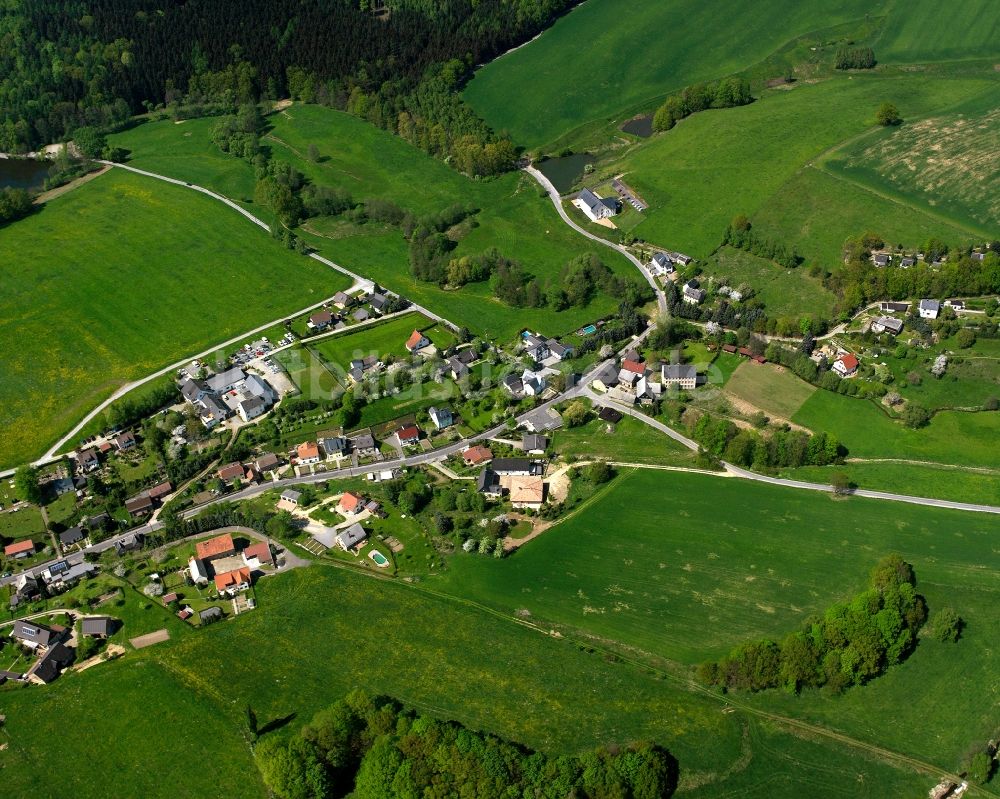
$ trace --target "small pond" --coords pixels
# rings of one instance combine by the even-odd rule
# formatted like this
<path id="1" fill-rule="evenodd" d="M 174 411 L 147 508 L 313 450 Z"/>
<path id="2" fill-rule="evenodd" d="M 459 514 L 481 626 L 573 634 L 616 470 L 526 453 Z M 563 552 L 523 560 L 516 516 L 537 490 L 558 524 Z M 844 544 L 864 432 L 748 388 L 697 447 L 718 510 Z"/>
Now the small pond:
<path id="1" fill-rule="evenodd" d="M 620 127 L 622 131 L 644 138 L 651 137 L 653 130 L 652 131 L 653 118 L 651 114 L 644 116 L 639 116 L 629 120 Z"/>
<path id="2" fill-rule="evenodd" d="M 31 159 L 9 158 L 0 158 L 0 188 L 8 188 L 41 189 L 43 185 L 51 164 L 45 161 L 38 161 Z"/>
<path id="3" fill-rule="evenodd" d="M 575 153 L 564 157 L 549 158 L 536 166 L 553 184 L 561 194 L 570 191 L 583 174 L 586 166 L 594 161 L 594 157 L 586 153 Z"/>

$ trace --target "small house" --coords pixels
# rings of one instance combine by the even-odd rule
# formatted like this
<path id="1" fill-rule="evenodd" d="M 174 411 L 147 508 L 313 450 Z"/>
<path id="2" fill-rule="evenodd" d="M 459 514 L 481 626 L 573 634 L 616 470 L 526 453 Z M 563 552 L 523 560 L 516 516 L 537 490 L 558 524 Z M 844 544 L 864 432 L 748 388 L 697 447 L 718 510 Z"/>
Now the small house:
<path id="1" fill-rule="evenodd" d="M 522 450 L 529 454 L 538 455 L 543 455 L 548 447 L 549 442 L 546 436 L 538 434 L 526 434 L 522 436 L 521 446 Z"/>
<path id="2" fill-rule="evenodd" d="M 34 651 L 43 651 L 56 641 L 59 637 L 56 631 L 45 625 L 28 621 L 19 620 L 14 623 L 10 636 L 23 646 Z"/>
<path id="3" fill-rule="evenodd" d="M 493 456 L 492 451 L 487 447 L 483 445 L 475 445 L 465 450 L 462 454 L 463 461 L 466 466 L 478 466 L 491 460 Z"/>
<path id="4" fill-rule="evenodd" d="M 311 330 L 315 332 L 323 331 L 332 325 L 334 321 L 333 314 L 327 310 L 322 310 L 310 316 L 307 323 L 307 327 Z"/>
<path id="5" fill-rule="evenodd" d="M 505 476 L 529 476 L 541 473 L 541 464 L 526 458 L 497 458 L 492 461 L 491 470 L 498 475 Z"/>
<path id="6" fill-rule="evenodd" d="M 556 339 L 548 339 L 546 343 L 551 356 L 561 361 L 571 358 L 575 355 L 575 350 L 572 346 L 564 344 Z"/>
<path id="7" fill-rule="evenodd" d="M 281 462 L 277 455 L 270 453 L 263 454 L 254 461 L 254 467 L 259 474 L 264 474 L 280 466 Z"/>
<path id="8" fill-rule="evenodd" d="M 409 424 L 402 427 L 397 431 L 396 435 L 400 445 L 405 446 L 415 445 L 419 442 L 420 432 L 419 428 L 413 424 Z"/>
<path id="9" fill-rule="evenodd" d="M 843 378 L 849 377 L 853 375 L 857 372 L 859 365 L 858 359 L 853 354 L 845 354 L 838 358 L 832 365 L 832 370 Z"/>
<path id="10" fill-rule="evenodd" d="M 338 436 L 329 436 L 319 439 L 327 461 L 341 456 L 346 455 L 349 449 L 349 443 L 346 437 Z"/>
<path id="11" fill-rule="evenodd" d="M 903 321 L 892 317 L 880 316 L 871 323 L 871 331 L 877 334 L 887 332 L 893 335 L 898 335 L 903 329 L 904 324 Z"/>
<path id="12" fill-rule="evenodd" d="M 338 512 L 345 516 L 355 515 L 363 511 L 365 502 L 364 498 L 360 495 L 351 491 L 347 491 L 342 496 L 337 506 Z"/>
<path id="13" fill-rule="evenodd" d="M 188 569 L 192 582 L 196 585 L 205 585 L 208 581 L 208 574 L 207 569 L 203 561 L 193 557 L 189 559 Z"/>
<path id="14" fill-rule="evenodd" d="M 139 550 L 143 544 L 143 537 L 141 533 L 128 533 L 117 540 L 115 544 L 116 554 L 120 557 L 127 553 Z"/>
<path id="15" fill-rule="evenodd" d="M 174 490 L 171 481 L 164 481 L 151 488 L 146 492 L 153 501 L 160 501 Z"/>
<path id="16" fill-rule="evenodd" d="M 245 548 L 242 553 L 244 561 L 249 568 L 254 569 L 258 569 L 265 565 L 270 566 L 274 566 L 274 560 L 269 543 L 266 541 L 261 541 Z"/>
<path id="17" fill-rule="evenodd" d="M 521 377 L 514 374 L 507 374 L 502 378 L 501 383 L 504 389 L 508 391 L 514 398 L 520 398 L 524 396 L 524 385 Z"/>
<path id="18" fill-rule="evenodd" d="M 308 465 L 320 462 L 320 452 L 317 442 L 305 442 L 297 446 L 296 451 L 296 459 L 298 464 L 303 465 Z"/>
<path id="19" fill-rule="evenodd" d="M 425 335 L 418 330 L 413 330 L 410 336 L 404 344 L 408 352 L 415 353 L 430 346 L 431 342 Z"/>
<path id="20" fill-rule="evenodd" d="M 704 301 L 706 294 L 705 290 L 699 288 L 697 281 L 689 281 L 684 287 L 682 293 L 682 299 L 685 303 L 697 305 Z"/>
<path id="21" fill-rule="evenodd" d="M 370 431 L 357 433 L 349 439 L 352 451 L 363 457 L 369 457 L 378 454 L 378 446 L 373 436 Z"/>
<path id="22" fill-rule="evenodd" d="M 248 567 L 244 567 L 233 570 L 224 573 L 215 575 L 214 580 L 216 589 L 219 594 L 232 597 L 236 594 L 248 590 L 251 584 L 251 573 Z"/>
<path id="23" fill-rule="evenodd" d="M 134 449 L 137 443 L 135 435 L 130 430 L 116 435 L 113 442 L 119 451 L 128 451 Z"/>
<path id="24" fill-rule="evenodd" d="M 520 476 L 510 478 L 508 489 L 510 502 L 514 508 L 529 509 L 538 509 L 543 505 L 545 496 L 545 485 L 541 476 Z"/>
<path id="25" fill-rule="evenodd" d="M 276 507 L 280 510 L 290 511 L 297 507 L 301 496 L 301 492 L 291 489 L 285 489 L 280 496 Z"/>
<path id="26" fill-rule="evenodd" d="M 378 293 L 373 293 L 366 298 L 370 306 L 379 314 L 384 314 L 390 301 L 385 295 Z"/>
<path id="27" fill-rule="evenodd" d="M 100 464 L 100 459 L 97 450 L 91 447 L 81 451 L 77 455 L 76 459 L 78 468 L 84 472 L 91 472 L 99 468 Z"/>
<path id="28" fill-rule="evenodd" d="M 88 617 L 84 618 L 81 624 L 81 632 L 83 636 L 104 639 L 110 636 L 114 630 L 114 624 L 112 618 L 101 616 L 96 617 Z"/>
<path id="29" fill-rule="evenodd" d="M 931 299 L 921 299 L 919 303 L 919 317 L 926 319 L 936 319 L 939 315 L 941 306 L 938 300 Z"/>
<path id="30" fill-rule="evenodd" d="M 125 508 L 133 519 L 142 517 L 150 513 L 154 508 L 154 502 L 145 491 L 126 501 Z"/>
<path id="31" fill-rule="evenodd" d="M 662 386 L 666 388 L 674 386 L 683 390 L 695 390 L 697 383 L 697 370 L 694 365 L 682 364 L 662 364 L 661 375 Z"/>
<path id="32" fill-rule="evenodd" d="M 336 538 L 337 543 L 345 552 L 349 551 L 363 542 L 367 539 L 367 534 L 360 523 L 356 523 L 341 531 Z"/>
<path id="33" fill-rule="evenodd" d="M 216 475 L 219 480 L 231 484 L 236 480 L 244 478 L 245 470 L 243 464 L 239 462 L 232 462 L 222 467 L 217 471 Z"/>
<path id="34" fill-rule="evenodd" d="M 210 539 L 196 543 L 196 558 L 205 561 L 211 561 L 215 559 L 233 556 L 236 554 L 236 548 L 232 536 L 228 533 L 224 533 Z"/>
<path id="35" fill-rule="evenodd" d="M 499 498 L 502 494 L 502 489 L 499 476 L 494 470 L 489 467 L 485 467 L 478 476 L 477 481 L 477 490 L 489 498 Z"/>
<path id="36" fill-rule="evenodd" d="M 439 408 L 432 406 L 428 411 L 431 420 L 438 430 L 446 428 L 454 424 L 453 415 L 451 409 L 446 407 Z"/>
<path id="37" fill-rule="evenodd" d="M 343 310 L 353 304 L 353 298 L 349 295 L 342 291 L 338 291 L 331 300 L 332 304 L 339 309 Z"/>
<path id="38" fill-rule="evenodd" d="M 591 221 L 596 222 L 614 216 L 619 212 L 621 205 L 617 199 L 609 198 L 601 198 L 589 189 L 585 188 L 578 193 L 577 197 L 572 200 L 572 204 L 584 213 Z"/>
<path id="39" fill-rule="evenodd" d="M 623 417 L 622 413 L 609 406 L 602 406 L 598 414 L 598 418 L 602 421 L 612 424 L 617 424 Z"/>
<path id="40" fill-rule="evenodd" d="M 653 255 L 649 265 L 650 270 L 653 275 L 658 277 L 668 275 L 674 272 L 675 268 L 671 259 L 664 252 L 658 252 Z"/>
<path id="41" fill-rule="evenodd" d="M 520 379 L 524 396 L 539 396 L 545 389 L 547 384 L 542 374 L 534 372 L 530 370 L 525 370 Z"/>
<path id="42" fill-rule="evenodd" d="M 529 333 L 523 337 L 523 347 L 525 354 L 533 360 L 539 362 L 549 357 L 550 351 L 547 341 L 539 336 Z"/>
<path id="43" fill-rule="evenodd" d="M 59 535 L 60 544 L 64 547 L 72 546 L 82 542 L 87 538 L 82 528 L 77 526 L 66 530 Z"/>
<path id="44" fill-rule="evenodd" d="M 884 253 L 873 253 L 871 257 L 872 262 L 878 267 L 887 267 L 891 262 L 891 255 Z"/>

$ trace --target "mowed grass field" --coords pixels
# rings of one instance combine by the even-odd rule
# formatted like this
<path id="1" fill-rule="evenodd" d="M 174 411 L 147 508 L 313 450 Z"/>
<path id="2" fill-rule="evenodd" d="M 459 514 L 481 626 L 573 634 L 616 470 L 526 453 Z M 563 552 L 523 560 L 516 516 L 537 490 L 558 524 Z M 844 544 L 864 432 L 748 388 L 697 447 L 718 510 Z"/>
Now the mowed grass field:
<path id="1" fill-rule="evenodd" d="M 646 219 L 634 232 L 656 245 L 678 249 L 697 257 L 706 257 L 720 245 L 725 228 L 736 214 L 743 213 L 753 218 L 766 213 L 769 203 L 819 205 L 825 214 L 826 235 L 838 243 L 836 251 L 827 254 L 822 263 L 832 268 L 840 263 L 840 246 L 847 237 L 879 225 L 880 216 L 876 211 L 861 230 L 855 229 L 856 212 L 839 210 L 840 197 L 797 196 L 789 192 L 809 187 L 794 180 L 827 150 L 874 127 L 874 113 L 882 101 L 892 101 L 911 119 L 992 91 L 996 83 L 987 79 L 937 79 L 921 76 L 856 75 L 797 85 L 789 90 L 768 90 L 750 106 L 699 113 L 684 120 L 674 129 L 649 139 L 600 167 L 600 175 L 625 173 L 627 180 L 652 204 Z M 953 224 L 936 227 L 928 214 L 922 236 L 937 235 L 952 241 L 954 237 Z M 782 238 L 786 246 L 800 247 L 799 238 Z"/>
<path id="2" fill-rule="evenodd" d="M 583 462 L 599 458 L 619 462 L 687 466 L 694 466 L 695 454 L 681 444 L 666 436 L 650 435 L 650 427 L 631 417 L 625 416 L 615 425 L 609 425 L 595 416 L 581 426 L 573 428 L 561 428 L 551 434 L 551 447 L 561 455 L 574 457 Z"/>
<path id="3" fill-rule="evenodd" d="M 517 143 L 532 148 L 543 146 L 594 119 L 626 118 L 639 107 L 652 105 L 656 99 L 696 82 L 722 77 L 761 61 L 790 40 L 810 32 L 883 12 L 889 3 L 841 0 L 825 3 L 814 0 L 799 3 L 739 0 L 722 7 L 690 0 L 650 3 L 639 0 L 589 0 L 562 18 L 535 40 L 479 69 L 463 94 L 465 100 L 496 129 L 509 131 Z"/>
<path id="4" fill-rule="evenodd" d="M 790 421 L 793 416 L 817 389 L 782 367 L 771 364 L 760 364 L 747 360 L 735 370 L 725 386 L 724 393 L 734 398 L 748 403 L 768 414 Z"/>
<path id="5" fill-rule="evenodd" d="M 487 181 L 472 181 L 394 135 L 344 113 L 324 107 L 297 104 L 267 118 L 272 128 L 263 142 L 278 160 L 289 162 L 316 183 L 347 190 L 356 201 L 386 199 L 419 216 L 437 213 L 457 203 L 478 208 L 474 224 L 451 232 L 457 241 L 453 256 L 476 255 L 492 247 L 519 261 L 531 275 L 556 282 L 563 265 L 585 252 L 595 253 L 618 274 L 639 280 L 632 265 L 614 251 L 584 239 L 563 224 L 552 205 L 532 179 L 517 172 Z M 466 286 L 457 291 L 442 291 L 437 285 L 416 281 L 410 276 L 407 244 L 399 231 L 378 225 L 355 226 L 328 219 L 310 219 L 304 226 L 306 239 L 327 257 L 412 298 L 461 325 L 505 339 L 513 337 L 523 326 L 534 326 L 554 336 L 615 312 L 618 298 L 596 295 L 586 307 L 562 311 L 511 308 L 495 300 L 485 283 Z M 235 198 L 250 199 L 254 187 L 252 166 L 218 151 L 209 139 L 213 120 L 193 120 L 194 124 L 163 121 L 141 125 L 110 138 L 113 143 L 130 149 L 134 166 L 207 186 Z M 303 156 L 314 143 L 321 157 L 316 164 Z M 267 219 L 267 213 L 259 208 L 255 212 Z"/>
<path id="6" fill-rule="evenodd" d="M 49 770 L 46 788 L 52 796 L 101 797 L 109 794 L 175 797 L 224 795 L 219 786 L 240 785 L 241 796 L 264 796 L 244 734 L 246 705 L 251 704 L 262 726 L 283 719 L 291 730 L 354 688 L 391 695 L 424 712 L 504 735 L 550 753 L 572 753 L 603 744 L 650 738 L 667 747 L 680 762 L 680 785 L 697 796 L 741 795 L 762 790 L 779 799 L 799 797 L 806 785 L 822 784 L 840 796 L 872 796 L 867 786 L 881 786 L 898 796 L 915 794 L 925 779 L 828 740 L 801 738 L 758 718 L 723 712 L 723 700 L 688 690 L 686 683 L 624 662 L 615 662 L 587 645 L 561 640 L 465 601 L 436 596 L 416 586 L 387 582 L 328 567 L 314 567 L 263 580 L 258 586 L 259 610 L 76 676 L 65 677 L 49 688 L 4 693 L 6 724 L 0 736 L 10 747 L 1 754 L 0 787 L 6 795 L 30 794 L 36 770 L 57 757 L 67 767 Z M 37 713 L 42 692 L 59 704 L 60 713 Z M 191 769 L 203 756 L 207 741 L 211 742 L 212 768 Z M 130 746 L 127 762 L 119 753 L 124 748 L 99 745 L 110 739 Z M 88 735 L 64 735 L 67 728 L 87 729 Z"/>
<path id="7" fill-rule="evenodd" d="M 0 299 L 0 466 L 11 466 L 38 455 L 64 431 L 120 385 L 268 321 L 318 301 L 349 285 L 349 280 L 317 262 L 290 252 L 230 209 L 195 192 L 114 169 L 50 203 L 35 215 L 3 229 L 5 284 Z"/>
<path id="8" fill-rule="evenodd" d="M 992 0 L 969 0 L 949 5 L 947 13 L 943 14 L 941 5 L 935 0 L 915 0 L 904 5 L 896 5 L 890 14 L 886 25 L 873 45 L 880 61 L 893 63 L 955 61 L 1000 56 L 1000 10 Z"/>
<path id="9" fill-rule="evenodd" d="M 638 470 L 623 473 L 587 510 L 553 527 L 505 561 L 471 557 L 454 560 L 451 570 L 439 578 L 440 587 L 571 635 L 584 633 L 596 641 L 619 641 L 629 650 L 689 665 L 724 654 L 741 641 L 795 631 L 812 615 L 866 587 L 869 569 L 888 552 L 899 552 L 912 563 L 931 610 L 946 604 L 955 607 L 968 622 L 967 636 L 954 647 L 923 640 L 908 662 L 857 692 L 835 699 L 808 692 L 798 699 L 776 690 L 752 700 L 762 710 L 780 706 L 784 713 L 922 758 L 943 768 L 955 768 L 971 741 L 988 738 L 994 730 L 993 674 L 1000 656 L 994 645 L 1000 626 L 995 610 L 998 574 L 994 516 L 823 494 L 706 475 Z M 954 712 L 932 713 L 934 703 Z"/>
<path id="10" fill-rule="evenodd" d="M 404 347 L 413 330 L 421 330 L 440 350 L 454 343 L 454 336 L 449 331 L 442 329 L 432 320 L 418 313 L 412 313 L 390 319 L 386 322 L 328 337 L 311 344 L 310 348 L 322 356 L 324 361 L 345 373 L 349 370 L 350 360 L 375 355 L 382 359 L 391 356 L 398 360 L 410 358 L 410 354 Z"/>
<path id="11" fill-rule="evenodd" d="M 1000 412 L 976 412 L 944 411 L 936 413 L 926 427 L 914 430 L 889 417 L 870 401 L 818 390 L 792 416 L 792 421 L 817 432 L 822 431 L 832 434 L 848 448 L 850 458 L 891 458 L 993 468 L 1000 468 L 1000 449 L 996 445 L 1000 431 Z"/>

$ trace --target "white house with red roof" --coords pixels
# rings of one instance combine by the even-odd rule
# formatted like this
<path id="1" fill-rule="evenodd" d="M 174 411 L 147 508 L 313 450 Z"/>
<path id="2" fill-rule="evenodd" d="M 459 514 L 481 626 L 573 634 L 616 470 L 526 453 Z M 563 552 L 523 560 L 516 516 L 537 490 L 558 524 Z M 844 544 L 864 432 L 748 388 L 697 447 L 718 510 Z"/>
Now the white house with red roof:
<path id="1" fill-rule="evenodd" d="M 407 350 L 411 353 L 415 353 L 431 345 L 431 341 L 422 333 L 420 331 L 415 329 L 411 334 L 405 344 Z"/>
<path id="2" fill-rule="evenodd" d="M 832 365 L 832 370 L 843 378 L 852 376 L 857 372 L 859 365 L 859 360 L 853 355 L 848 353 L 839 357 Z"/>

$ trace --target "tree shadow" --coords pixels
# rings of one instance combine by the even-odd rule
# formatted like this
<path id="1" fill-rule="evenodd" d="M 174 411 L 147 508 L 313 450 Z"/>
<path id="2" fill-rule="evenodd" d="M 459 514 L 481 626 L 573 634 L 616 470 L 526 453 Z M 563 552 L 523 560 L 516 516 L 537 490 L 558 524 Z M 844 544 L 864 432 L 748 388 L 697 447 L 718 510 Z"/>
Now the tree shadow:
<path id="1" fill-rule="evenodd" d="M 293 721 L 298 714 L 294 712 L 286 716 L 274 719 L 261 726 L 258 730 L 258 736 L 262 736 L 268 733 L 281 729 Z"/>

